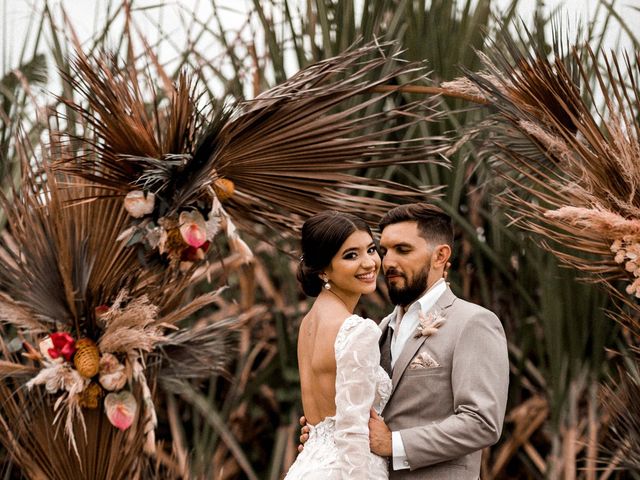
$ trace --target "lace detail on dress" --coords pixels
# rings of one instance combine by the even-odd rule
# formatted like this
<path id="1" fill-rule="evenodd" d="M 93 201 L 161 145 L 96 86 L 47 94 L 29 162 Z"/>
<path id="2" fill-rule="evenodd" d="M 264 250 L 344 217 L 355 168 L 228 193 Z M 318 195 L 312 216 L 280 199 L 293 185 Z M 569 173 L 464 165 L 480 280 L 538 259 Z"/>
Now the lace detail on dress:
<path id="1" fill-rule="evenodd" d="M 305 444 L 304 449 L 298 456 L 296 460 L 287 473 L 285 480 L 335 480 L 342 479 L 339 460 L 338 450 L 336 446 L 334 438 L 335 428 L 335 417 L 326 417 L 325 419 L 314 426 L 310 425 L 309 438 Z"/>
<path id="2" fill-rule="evenodd" d="M 375 379 L 376 388 L 374 401 L 372 407 L 380 414 L 390 397 L 392 389 L 392 384 L 388 375 L 380 365 L 380 360 L 378 342 L 381 332 L 378 326 L 372 320 L 363 318 L 356 315 L 352 315 L 345 320 L 337 335 L 335 343 L 335 349 L 336 363 L 342 357 L 352 335 L 376 336 L 375 345 L 372 349 L 371 353 L 373 361 L 376 367 L 373 376 Z M 367 354 L 368 345 L 363 345 L 363 353 Z"/>
<path id="3" fill-rule="evenodd" d="M 376 374 L 377 374 L 376 379 L 377 386 L 376 397 L 374 402 L 373 407 L 380 416 L 389 399 L 391 395 L 392 391 L 392 382 L 386 371 L 380 366 L 378 367 Z"/>
<path id="4" fill-rule="evenodd" d="M 338 333 L 334 344 L 336 363 L 336 417 L 327 417 L 311 429 L 310 436 L 303 451 L 298 457 L 286 476 L 286 480 L 318 478 L 332 479 L 361 479 L 384 480 L 388 479 L 387 460 L 371 453 L 369 446 L 368 426 L 369 414 L 371 406 L 380 413 L 388 401 L 391 391 L 391 380 L 379 364 L 380 356 L 378 341 L 381 331 L 373 321 L 353 315 L 345 320 Z"/>
<path id="5" fill-rule="evenodd" d="M 373 322 L 369 320 L 370 324 L 364 322 L 368 321 L 354 314 L 346 319 L 341 326 L 337 334 L 334 346 L 336 360 L 341 357 L 349 339 L 349 335 L 357 328 L 360 323 L 362 323 L 368 327 L 372 326 L 378 330 L 377 334 L 380 335 L 380 331 L 377 326 Z"/>

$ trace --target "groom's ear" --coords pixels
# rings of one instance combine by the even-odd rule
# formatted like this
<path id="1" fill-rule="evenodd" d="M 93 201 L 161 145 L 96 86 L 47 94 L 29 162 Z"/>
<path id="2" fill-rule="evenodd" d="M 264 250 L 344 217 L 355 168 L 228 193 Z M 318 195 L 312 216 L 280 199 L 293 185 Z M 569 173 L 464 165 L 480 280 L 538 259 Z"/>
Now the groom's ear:
<path id="1" fill-rule="evenodd" d="M 444 269 L 451 256 L 451 247 L 447 244 L 442 244 L 435 247 L 431 257 L 431 263 L 433 268 L 438 269 Z"/>

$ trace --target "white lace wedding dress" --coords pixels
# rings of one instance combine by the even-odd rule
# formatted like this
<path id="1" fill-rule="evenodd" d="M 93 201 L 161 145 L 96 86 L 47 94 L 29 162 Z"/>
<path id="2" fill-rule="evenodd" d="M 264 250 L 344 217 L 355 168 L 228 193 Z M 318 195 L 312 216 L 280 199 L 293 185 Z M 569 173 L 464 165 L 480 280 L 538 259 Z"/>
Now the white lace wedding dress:
<path id="1" fill-rule="evenodd" d="M 335 341 L 336 375 L 336 416 L 326 418 L 314 426 L 310 426 L 309 438 L 300 454 L 286 475 L 285 480 L 357 480 L 388 480 L 387 460 L 372 453 L 369 446 L 368 425 L 371 406 L 380 414 L 390 396 L 391 390 L 391 380 L 380 364 L 380 353 L 378 343 L 381 332 L 377 325 L 371 320 L 354 315 L 345 320 L 338 333 Z"/>

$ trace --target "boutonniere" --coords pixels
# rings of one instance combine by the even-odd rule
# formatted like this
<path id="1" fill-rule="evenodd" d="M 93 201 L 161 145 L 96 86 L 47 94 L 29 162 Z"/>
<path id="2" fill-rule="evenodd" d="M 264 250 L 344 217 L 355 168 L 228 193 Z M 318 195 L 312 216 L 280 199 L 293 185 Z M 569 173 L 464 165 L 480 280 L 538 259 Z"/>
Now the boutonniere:
<path id="1" fill-rule="evenodd" d="M 444 315 L 439 311 L 433 311 L 426 314 L 420 310 L 419 315 L 419 325 L 415 334 L 415 338 L 424 337 L 428 337 L 435 334 L 442 325 L 446 319 Z"/>

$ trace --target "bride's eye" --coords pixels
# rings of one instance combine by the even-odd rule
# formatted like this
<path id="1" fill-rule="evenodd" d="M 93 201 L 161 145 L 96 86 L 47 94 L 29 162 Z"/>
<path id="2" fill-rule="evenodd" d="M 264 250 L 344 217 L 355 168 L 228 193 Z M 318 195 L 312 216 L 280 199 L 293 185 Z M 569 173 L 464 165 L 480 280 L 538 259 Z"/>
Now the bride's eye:
<path id="1" fill-rule="evenodd" d="M 357 255 L 355 252 L 351 252 L 346 254 L 343 256 L 343 259 L 347 259 L 349 260 L 354 259 L 358 256 Z"/>

